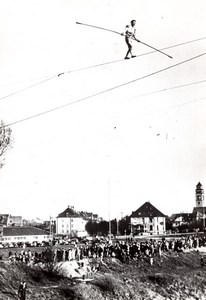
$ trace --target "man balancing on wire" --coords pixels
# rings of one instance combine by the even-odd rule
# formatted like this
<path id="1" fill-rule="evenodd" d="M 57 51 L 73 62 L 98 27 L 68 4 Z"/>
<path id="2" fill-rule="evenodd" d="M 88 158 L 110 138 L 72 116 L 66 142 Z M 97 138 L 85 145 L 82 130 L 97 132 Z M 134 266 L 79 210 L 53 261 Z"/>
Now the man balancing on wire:
<path id="1" fill-rule="evenodd" d="M 135 39 L 137 42 L 141 42 L 135 37 L 136 32 L 135 23 L 136 25 L 136 20 L 131 20 L 130 25 L 127 25 L 125 28 L 125 32 L 120 35 L 126 36 L 125 37 L 125 41 L 128 47 L 128 50 L 126 54 L 125 59 L 130 59 L 129 55 L 131 55 L 131 59 L 132 58 L 136 57 L 136 55 L 133 55 L 132 52 L 132 43 Z"/>

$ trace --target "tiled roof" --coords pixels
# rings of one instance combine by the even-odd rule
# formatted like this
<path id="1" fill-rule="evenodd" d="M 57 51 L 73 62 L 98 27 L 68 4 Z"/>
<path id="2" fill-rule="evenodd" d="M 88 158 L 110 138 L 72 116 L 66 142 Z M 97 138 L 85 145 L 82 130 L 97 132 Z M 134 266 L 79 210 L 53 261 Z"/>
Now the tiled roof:
<path id="1" fill-rule="evenodd" d="M 93 214 L 92 212 L 82 211 L 76 211 L 72 208 L 74 207 L 68 206 L 68 208 L 57 216 L 57 218 L 65 218 L 70 217 L 72 218 L 77 217 L 81 217 L 85 219 L 93 219 L 98 218 L 98 214 Z"/>
<path id="2" fill-rule="evenodd" d="M 182 216 L 183 217 L 187 217 L 194 216 L 194 214 L 192 213 L 175 213 L 177 214 L 173 214 L 172 213 L 171 218 L 176 218 Z"/>
<path id="3" fill-rule="evenodd" d="M 196 213 L 178 213 L 176 214 L 172 214 L 171 219 L 174 221 L 180 218 L 185 221 L 189 221 L 188 222 L 193 220 L 196 216 Z"/>
<path id="4" fill-rule="evenodd" d="M 92 217 L 92 213 L 89 213 L 85 211 L 81 211 L 79 212 L 78 212 L 81 217 L 86 218 L 91 218 Z"/>
<path id="5" fill-rule="evenodd" d="M 68 208 L 57 216 L 57 218 L 61 218 L 72 217 L 80 217 L 80 216 L 77 212 L 72 209 L 73 208 L 68 207 Z"/>
<path id="6" fill-rule="evenodd" d="M 3 236 L 20 236 L 37 235 L 49 235 L 49 232 L 35 227 L 4 227 L 3 230 Z"/>
<path id="7" fill-rule="evenodd" d="M 130 217 L 132 218 L 149 217 L 165 217 L 165 215 L 157 209 L 149 202 L 145 202 L 142 206 L 132 213 Z"/>

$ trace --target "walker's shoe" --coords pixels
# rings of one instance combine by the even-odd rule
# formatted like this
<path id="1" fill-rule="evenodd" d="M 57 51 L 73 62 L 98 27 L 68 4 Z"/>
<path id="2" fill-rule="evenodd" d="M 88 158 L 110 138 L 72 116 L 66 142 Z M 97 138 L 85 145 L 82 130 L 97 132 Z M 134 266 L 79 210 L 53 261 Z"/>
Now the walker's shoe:
<path id="1" fill-rule="evenodd" d="M 130 59 L 130 58 L 126 56 L 125 59 Z"/>
<path id="2" fill-rule="evenodd" d="M 132 55 L 132 58 L 135 58 L 136 56 L 137 55 Z"/>

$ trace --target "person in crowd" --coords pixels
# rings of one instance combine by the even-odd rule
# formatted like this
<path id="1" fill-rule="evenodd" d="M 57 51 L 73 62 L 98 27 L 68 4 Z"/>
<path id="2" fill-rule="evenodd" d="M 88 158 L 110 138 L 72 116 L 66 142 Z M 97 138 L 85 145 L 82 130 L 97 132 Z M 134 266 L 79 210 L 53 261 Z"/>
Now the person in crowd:
<path id="1" fill-rule="evenodd" d="M 26 285 L 26 281 L 24 280 L 23 279 L 20 283 L 18 290 L 18 299 L 22 300 L 26 300 L 26 290 L 27 286 Z"/>

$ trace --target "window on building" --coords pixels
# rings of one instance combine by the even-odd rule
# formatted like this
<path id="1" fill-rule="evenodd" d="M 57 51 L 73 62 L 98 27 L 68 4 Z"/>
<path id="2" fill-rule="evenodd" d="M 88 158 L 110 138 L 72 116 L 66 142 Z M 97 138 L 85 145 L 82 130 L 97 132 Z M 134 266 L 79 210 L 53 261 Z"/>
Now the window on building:
<path id="1" fill-rule="evenodd" d="M 153 220 L 152 216 L 151 218 L 150 216 L 149 221 L 152 222 Z"/>
<path id="2" fill-rule="evenodd" d="M 153 229 L 153 226 L 151 224 L 150 226 L 150 231 L 154 230 Z"/>
<path id="3" fill-rule="evenodd" d="M 62 230 L 62 233 L 64 233 L 64 230 Z"/>

